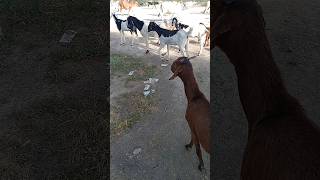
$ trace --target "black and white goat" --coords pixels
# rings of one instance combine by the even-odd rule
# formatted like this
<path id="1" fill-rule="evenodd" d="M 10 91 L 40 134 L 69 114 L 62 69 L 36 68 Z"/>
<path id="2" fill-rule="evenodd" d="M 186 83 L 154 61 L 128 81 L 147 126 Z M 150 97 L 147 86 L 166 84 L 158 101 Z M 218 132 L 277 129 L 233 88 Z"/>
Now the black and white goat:
<path id="1" fill-rule="evenodd" d="M 149 23 L 144 21 L 142 21 L 137 18 L 133 16 L 130 16 L 127 18 L 128 22 L 128 28 L 132 29 L 137 28 L 140 32 L 144 39 L 146 44 L 146 54 L 149 53 L 149 41 L 148 43 L 149 38 L 149 34 L 150 34 L 148 30 Z"/>
<path id="2" fill-rule="evenodd" d="M 209 31 L 209 28 L 204 25 L 203 23 L 200 23 L 193 26 L 192 27 L 193 30 L 191 34 L 190 33 L 190 37 L 197 37 L 200 44 L 200 49 L 198 55 L 200 56 L 202 52 L 206 42 L 206 35 Z M 186 29 L 187 29 L 192 26 L 188 25 L 186 25 L 178 22 L 177 18 L 174 17 L 172 20 L 172 25 L 176 27 L 177 30 Z"/>
<path id="3" fill-rule="evenodd" d="M 131 46 L 133 46 L 134 39 L 133 35 L 133 31 L 138 37 L 137 32 L 137 31 L 135 27 L 129 28 L 128 25 L 128 20 L 126 20 L 118 19 L 114 13 L 113 15 L 114 19 L 117 26 L 117 28 L 120 32 L 121 34 L 121 38 L 120 45 L 124 45 L 125 41 L 125 36 L 124 32 L 126 31 L 130 31 L 130 32 L 132 36 Z"/>
<path id="4" fill-rule="evenodd" d="M 174 26 L 177 30 L 184 29 L 188 28 L 190 26 L 180 23 L 178 23 L 178 21 L 176 17 L 172 18 L 172 26 Z"/>
<path id="5" fill-rule="evenodd" d="M 188 57 L 188 37 L 191 33 L 192 32 L 192 28 L 190 28 L 188 32 L 187 32 L 183 30 L 169 30 L 161 28 L 161 27 L 154 22 L 150 22 L 148 27 L 148 31 L 154 31 L 158 34 L 160 42 L 160 46 L 158 50 L 161 59 L 161 50 L 166 44 L 167 46 L 168 60 L 169 58 L 169 46 L 172 45 L 178 45 L 179 49 L 181 50 L 182 54 L 184 57 Z"/>

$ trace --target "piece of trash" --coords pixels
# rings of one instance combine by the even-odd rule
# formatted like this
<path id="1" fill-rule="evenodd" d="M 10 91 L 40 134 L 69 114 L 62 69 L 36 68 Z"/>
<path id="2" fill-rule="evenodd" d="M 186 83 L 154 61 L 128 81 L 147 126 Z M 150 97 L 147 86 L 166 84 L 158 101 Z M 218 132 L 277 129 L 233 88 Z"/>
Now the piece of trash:
<path id="1" fill-rule="evenodd" d="M 148 96 L 150 94 L 150 90 L 142 92 L 144 93 L 144 96 Z"/>
<path id="2" fill-rule="evenodd" d="M 162 67 L 164 67 L 168 66 L 168 64 L 161 64 Z"/>
<path id="3" fill-rule="evenodd" d="M 144 81 L 145 85 L 147 83 L 152 83 L 152 84 L 159 81 L 159 79 L 155 78 L 150 78 L 146 81 Z"/>
<path id="4" fill-rule="evenodd" d="M 151 93 L 155 93 L 155 90 L 153 89 L 152 88 Z"/>
<path id="5" fill-rule="evenodd" d="M 126 156 L 130 158 L 128 159 L 132 159 L 134 156 L 129 153 L 126 153 Z"/>
<path id="6" fill-rule="evenodd" d="M 144 88 L 144 92 L 145 91 L 149 90 L 150 86 L 149 84 L 146 84 Z"/>
<path id="7" fill-rule="evenodd" d="M 67 30 L 63 35 L 60 40 L 59 42 L 64 43 L 70 43 L 75 36 L 77 32 L 72 30 Z"/>
<path id="8" fill-rule="evenodd" d="M 135 71 L 130 71 L 128 75 L 131 76 L 132 76 Z"/>
<path id="9" fill-rule="evenodd" d="M 149 78 L 149 80 L 151 83 L 158 82 L 160 80 L 156 78 Z"/>
<path id="10" fill-rule="evenodd" d="M 135 150 L 134 148 L 133 155 L 137 155 L 137 154 L 141 153 L 142 149 L 140 148 L 136 148 Z"/>

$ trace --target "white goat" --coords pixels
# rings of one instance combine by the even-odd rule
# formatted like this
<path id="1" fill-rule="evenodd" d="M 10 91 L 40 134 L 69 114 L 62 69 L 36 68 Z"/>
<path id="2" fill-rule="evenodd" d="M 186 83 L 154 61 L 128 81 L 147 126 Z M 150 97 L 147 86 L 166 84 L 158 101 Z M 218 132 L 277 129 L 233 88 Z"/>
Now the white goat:
<path id="1" fill-rule="evenodd" d="M 187 28 L 192 27 L 193 30 L 191 34 L 190 33 L 190 37 L 197 37 L 200 44 L 200 49 L 198 55 L 200 56 L 203 50 L 204 45 L 205 45 L 206 39 L 206 35 L 209 31 L 209 28 L 207 27 L 202 23 L 195 24 L 191 26 L 192 25 L 186 25 L 178 22 L 177 18 L 173 18 L 172 21 L 172 25 L 174 25 L 175 26 L 177 30 L 185 29 L 189 29 Z"/>
<path id="2" fill-rule="evenodd" d="M 137 32 L 137 31 L 135 27 L 134 27 L 130 29 L 128 26 L 128 21 L 126 20 L 122 20 L 117 18 L 115 14 L 113 14 L 114 20 L 115 18 L 115 22 L 117 26 L 117 27 L 121 34 L 121 38 L 120 45 L 124 45 L 125 41 L 125 36 L 124 32 L 127 31 L 129 31 L 131 33 L 132 37 L 131 46 L 133 46 L 134 39 L 133 35 L 133 31 L 138 37 Z"/>
<path id="3" fill-rule="evenodd" d="M 160 59 L 161 57 L 161 49 L 166 45 L 167 45 L 168 61 L 170 57 L 169 54 L 169 46 L 172 45 L 178 45 L 179 49 L 181 50 L 182 54 L 184 57 L 188 57 L 188 37 L 191 33 L 192 32 L 192 28 L 190 28 L 188 32 L 187 32 L 183 30 L 174 30 L 172 31 L 165 29 L 162 28 L 154 22 L 150 22 L 148 28 L 148 32 L 153 31 L 157 32 L 160 41 L 160 45 L 159 50 L 158 48 Z"/>
<path id="4" fill-rule="evenodd" d="M 128 21 L 128 25 L 129 29 L 132 29 L 137 28 L 140 32 L 144 39 L 146 44 L 146 54 L 149 53 L 149 42 L 148 42 L 150 34 L 151 34 L 153 33 L 149 33 L 148 29 L 149 23 L 149 22 L 142 21 L 133 16 L 129 16 L 127 19 Z"/>

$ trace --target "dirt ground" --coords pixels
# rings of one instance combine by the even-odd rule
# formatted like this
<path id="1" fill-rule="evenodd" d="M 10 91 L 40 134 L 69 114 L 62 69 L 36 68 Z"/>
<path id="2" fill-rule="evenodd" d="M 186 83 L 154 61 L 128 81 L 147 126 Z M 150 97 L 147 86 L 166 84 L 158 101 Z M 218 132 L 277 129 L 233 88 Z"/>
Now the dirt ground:
<path id="1" fill-rule="evenodd" d="M 108 109 L 107 77 L 106 59 L 108 58 L 106 41 L 104 35 L 103 27 L 107 26 L 100 17 L 106 16 L 101 5 L 95 6 L 97 2 L 92 0 L 84 10 L 81 6 L 82 4 L 71 3 L 69 8 L 63 5 L 64 1 L 60 1 L 59 10 L 52 7 L 50 15 L 43 13 L 48 11 L 43 7 L 41 14 L 22 14 L 29 11 L 26 6 L 23 12 L 19 11 L 10 15 L 0 12 L 0 22 L 4 36 L 0 43 L 0 179 L 106 179 L 108 175 L 108 154 L 109 150 L 108 123 Z M 67 29 L 72 29 L 78 32 L 70 44 L 64 44 L 58 43 L 62 35 Z M 14 7 L 16 1 L 10 1 Z M 81 10 L 74 8 L 78 5 Z M 49 6 L 53 4 L 44 4 Z"/>
<path id="2" fill-rule="evenodd" d="M 281 71 L 284 80 L 290 93 L 298 99 L 306 110 L 307 115 L 320 126 L 320 113 L 319 109 L 320 105 L 320 84 L 319 86 L 320 68 L 320 35 L 319 30 L 320 26 L 319 15 L 320 2 L 315 0 L 306 1 L 290 0 L 259 0 L 264 12 L 266 23 L 267 34 L 269 38 L 275 60 Z M 211 172 L 211 177 L 216 180 L 233 180 L 240 179 L 240 171 L 243 151 L 246 142 L 247 130 L 247 123 L 239 99 L 237 87 L 237 79 L 233 67 L 225 56 L 219 49 L 215 49 L 212 53 L 211 68 L 211 84 L 212 88 L 211 93 L 211 105 L 213 109 L 213 126 L 214 154 L 211 160 L 214 171 Z"/>
<path id="3" fill-rule="evenodd" d="M 111 151 L 110 176 L 112 180 L 135 179 L 181 179 L 185 180 L 204 179 L 209 179 L 210 169 L 209 156 L 204 150 L 203 153 L 205 164 L 206 172 L 201 173 L 197 168 L 198 162 L 194 147 L 190 152 L 185 150 L 184 146 L 190 139 L 190 130 L 184 117 L 187 104 L 183 84 L 179 78 L 172 81 L 168 80 L 171 75 L 170 66 L 174 59 L 180 56 L 176 48 L 170 48 L 170 61 L 162 61 L 157 52 L 158 45 L 155 44 L 156 40 L 150 45 L 151 53 L 145 56 L 145 44 L 140 36 L 133 47 L 128 44 L 131 38 L 127 34 L 127 44 L 124 46 L 120 46 L 120 33 L 115 28 L 114 23 L 110 23 L 111 28 L 110 49 L 110 54 L 119 54 L 128 55 L 142 59 L 146 63 L 150 63 L 160 67 L 161 63 L 168 63 L 168 67 L 161 67 L 160 71 L 157 77 L 159 81 L 156 86 L 155 93 L 151 98 L 157 98 L 157 111 L 146 115 L 141 121 L 137 123 L 124 134 L 111 139 Z M 201 89 L 208 99 L 210 98 L 210 80 L 209 76 L 210 72 L 209 47 L 204 50 L 202 55 L 192 61 L 196 78 Z M 111 105 L 114 103 L 114 99 L 122 95 L 117 92 L 118 84 L 111 83 Z M 198 43 L 191 42 L 189 48 L 190 56 L 196 55 L 199 49 Z M 143 85 L 138 89 L 133 88 L 131 91 L 142 95 L 143 89 Z M 133 154 L 134 150 L 141 148 L 141 152 L 135 155 Z"/>

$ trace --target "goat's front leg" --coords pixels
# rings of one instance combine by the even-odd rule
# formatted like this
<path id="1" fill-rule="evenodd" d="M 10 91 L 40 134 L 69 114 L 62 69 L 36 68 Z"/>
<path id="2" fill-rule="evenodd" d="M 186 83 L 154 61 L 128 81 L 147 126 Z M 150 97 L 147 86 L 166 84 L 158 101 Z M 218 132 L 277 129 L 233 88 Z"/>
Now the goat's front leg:
<path id="1" fill-rule="evenodd" d="M 167 44 L 167 49 L 168 57 L 167 61 L 170 60 L 169 51 L 169 44 Z"/>
<path id="2" fill-rule="evenodd" d="M 191 138 L 190 143 L 186 144 L 185 147 L 188 152 L 192 147 L 193 145 L 193 142 Z"/>
<path id="3" fill-rule="evenodd" d="M 188 152 L 192 147 L 193 145 L 193 134 L 191 134 L 191 138 L 190 143 L 186 144 L 185 147 Z"/>
<path id="4" fill-rule="evenodd" d="M 198 157 L 199 163 L 198 168 L 201 172 L 204 168 L 204 165 L 202 157 L 201 148 L 199 142 L 195 144 L 196 148 L 196 153 Z"/>
<path id="5" fill-rule="evenodd" d="M 146 43 L 146 49 L 147 47 L 146 54 L 150 53 L 149 52 L 149 47 L 148 38 L 148 34 L 145 39 Z"/>
<path id="6" fill-rule="evenodd" d="M 166 44 L 161 44 L 161 42 L 158 50 L 158 51 L 160 58 L 162 58 L 161 54 L 161 50 L 165 45 Z"/>
<path id="7" fill-rule="evenodd" d="M 124 45 L 125 44 L 124 41 L 125 41 L 124 36 L 124 31 L 121 31 L 121 40 L 120 45 Z"/>
<path id="8" fill-rule="evenodd" d="M 123 30 L 123 44 L 125 44 L 125 34 Z"/>
<path id="9" fill-rule="evenodd" d="M 133 46 L 133 33 L 131 31 L 131 46 Z"/>
<path id="10" fill-rule="evenodd" d="M 181 51 L 182 55 L 182 56 L 187 57 L 188 57 L 186 53 L 185 47 L 182 47 L 180 46 Z"/>
<path id="11" fill-rule="evenodd" d="M 187 57 L 189 57 L 188 48 L 189 42 L 188 38 L 185 46 L 186 56 Z"/>
<path id="12" fill-rule="evenodd" d="M 200 49 L 198 55 L 199 56 L 200 56 L 203 50 L 204 44 L 205 46 L 205 41 L 206 37 L 205 34 L 201 36 L 200 41 Z"/>
<path id="13" fill-rule="evenodd" d="M 122 45 L 123 35 L 121 30 L 120 35 L 120 45 Z"/>

